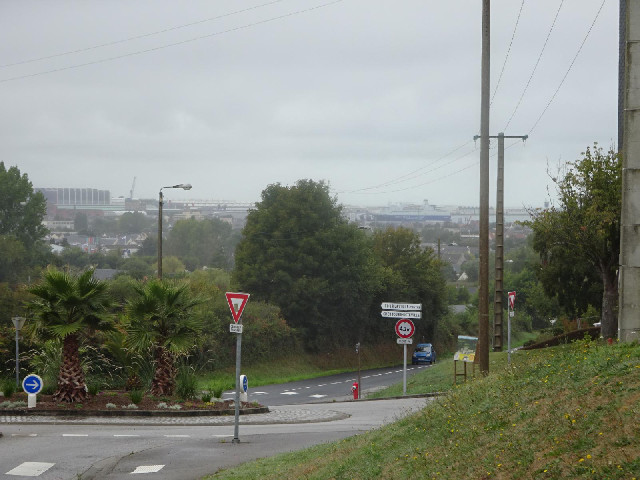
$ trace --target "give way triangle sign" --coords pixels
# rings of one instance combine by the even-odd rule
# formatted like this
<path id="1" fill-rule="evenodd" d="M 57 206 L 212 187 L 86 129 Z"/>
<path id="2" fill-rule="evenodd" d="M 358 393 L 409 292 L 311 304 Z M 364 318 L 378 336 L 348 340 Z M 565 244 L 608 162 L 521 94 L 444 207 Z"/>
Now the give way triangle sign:
<path id="1" fill-rule="evenodd" d="M 244 308 L 249 298 L 250 294 L 244 293 L 240 293 L 226 292 L 225 294 L 235 323 L 237 323 L 241 317 Z"/>

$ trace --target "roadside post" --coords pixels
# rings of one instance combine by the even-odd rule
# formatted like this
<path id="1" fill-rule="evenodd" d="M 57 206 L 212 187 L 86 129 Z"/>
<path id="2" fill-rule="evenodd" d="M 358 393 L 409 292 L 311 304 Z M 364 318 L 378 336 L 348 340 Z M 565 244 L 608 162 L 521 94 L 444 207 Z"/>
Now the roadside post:
<path id="1" fill-rule="evenodd" d="M 19 376 L 19 347 L 20 331 L 23 327 L 26 320 L 26 317 L 13 317 L 12 319 L 15 329 L 15 340 L 16 362 L 16 389 L 20 385 Z"/>
<path id="2" fill-rule="evenodd" d="M 29 374 L 23 379 L 22 386 L 23 390 L 27 393 L 28 399 L 28 408 L 36 408 L 36 395 L 41 391 L 43 387 L 43 383 L 42 378 L 35 374 Z"/>
<path id="3" fill-rule="evenodd" d="M 415 331 L 415 327 L 413 323 L 410 319 L 401 319 L 396 322 L 395 329 L 397 336 L 397 343 L 402 344 L 404 348 L 403 373 L 403 395 L 406 395 L 406 382 L 407 360 L 407 345 L 413 343 L 412 337 Z"/>
<path id="4" fill-rule="evenodd" d="M 508 338 L 507 342 L 508 356 L 508 364 L 510 364 L 511 358 L 511 318 L 515 316 L 514 309 L 515 305 L 516 291 L 512 291 L 508 293 L 508 308 L 509 312 L 508 319 Z"/>
<path id="5" fill-rule="evenodd" d="M 360 391 L 361 389 L 361 372 L 360 353 L 360 349 L 361 345 L 359 341 L 356 345 L 356 352 L 358 356 L 358 370 L 357 383 L 359 387 Z"/>
<path id="6" fill-rule="evenodd" d="M 239 443 L 239 419 L 240 397 L 241 344 L 243 326 L 241 319 L 242 313 L 250 295 L 245 293 L 225 292 L 226 298 L 233 317 L 234 323 L 230 325 L 230 332 L 237 334 L 236 357 L 235 394 L 235 414 L 234 437 L 232 443 Z"/>

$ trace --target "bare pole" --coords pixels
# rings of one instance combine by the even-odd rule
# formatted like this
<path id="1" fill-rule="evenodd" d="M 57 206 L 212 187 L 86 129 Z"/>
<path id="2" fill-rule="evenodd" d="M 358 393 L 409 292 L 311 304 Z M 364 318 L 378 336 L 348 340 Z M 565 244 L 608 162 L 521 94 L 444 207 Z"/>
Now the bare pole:
<path id="1" fill-rule="evenodd" d="M 480 184 L 479 267 L 479 322 L 478 345 L 478 361 L 481 373 L 486 376 L 489 372 L 489 291 L 488 287 L 489 275 L 489 156 L 490 86 L 490 0 L 483 0 L 482 7 L 482 50 L 481 73 L 481 120 L 480 133 L 481 137 L 480 160 Z"/>
<path id="2" fill-rule="evenodd" d="M 158 228 L 157 251 L 157 275 L 158 279 L 162 279 L 162 238 L 163 206 L 163 197 L 162 188 L 159 192 L 158 217 Z"/>

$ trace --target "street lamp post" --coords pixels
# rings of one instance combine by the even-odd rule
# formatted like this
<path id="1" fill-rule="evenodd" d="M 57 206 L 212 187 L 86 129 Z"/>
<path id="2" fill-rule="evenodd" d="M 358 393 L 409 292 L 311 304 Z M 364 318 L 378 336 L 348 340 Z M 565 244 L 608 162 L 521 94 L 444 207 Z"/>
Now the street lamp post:
<path id="1" fill-rule="evenodd" d="M 24 317 L 13 317 L 12 320 L 16 330 L 15 338 L 16 352 L 16 385 L 19 389 L 20 386 L 19 375 L 19 333 L 24 325 L 26 318 Z"/>
<path id="2" fill-rule="evenodd" d="M 193 186 L 190 184 L 176 184 L 178 185 L 168 186 L 162 187 L 159 192 L 158 221 L 158 227 L 157 254 L 158 252 L 157 265 L 158 279 L 162 279 L 162 227 L 163 217 L 163 196 L 162 189 L 173 189 L 180 188 L 186 190 L 190 190 Z"/>

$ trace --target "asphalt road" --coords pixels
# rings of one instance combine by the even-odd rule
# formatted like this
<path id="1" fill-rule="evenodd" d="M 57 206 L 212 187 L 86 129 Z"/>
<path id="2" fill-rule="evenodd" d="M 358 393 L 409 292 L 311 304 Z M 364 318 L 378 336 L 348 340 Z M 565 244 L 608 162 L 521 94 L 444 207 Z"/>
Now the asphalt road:
<path id="1" fill-rule="evenodd" d="M 251 425 L 241 425 L 239 437 L 240 443 L 232 443 L 234 428 L 233 424 L 216 426 L 182 425 L 147 426 L 69 424 L 62 421 L 57 424 L 25 424 L 3 423 L 0 427 L 4 435 L 0 440 L 0 479 L 37 478 L 44 480 L 77 479 L 121 479 L 144 473 L 146 478 L 153 480 L 179 480 L 198 479 L 205 475 L 255 459 L 300 449 L 321 443 L 337 440 L 363 432 L 400 418 L 425 406 L 432 399 L 420 398 L 405 398 L 375 401 L 342 402 L 275 407 L 284 411 L 304 408 L 309 411 L 328 410 L 342 414 L 339 420 L 314 423 Z"/>
<path id="2" fill-rule="evenodd" d="M 357 372 L 352 372 L 324 377 L 282 384 L 252 387 L 250 377 L 249 380 L 248 400 L 257 402 L 267 406 L 310 403 L 344 400 L 352 398 L 351 388 L 357 377 Z M 396 383 L 402 383 L 403 375 L 403 366 L 371 370 L 364 370 L 360 372 L 361 384 L 361 392 L 365 393 L 381 389 Z M 415 366 L 407 365 L 407 378 L 429 366 L 423 365 Z M 236 394 L 231 391 L 223 392 L 224 398 L 232 398 Z"/>

